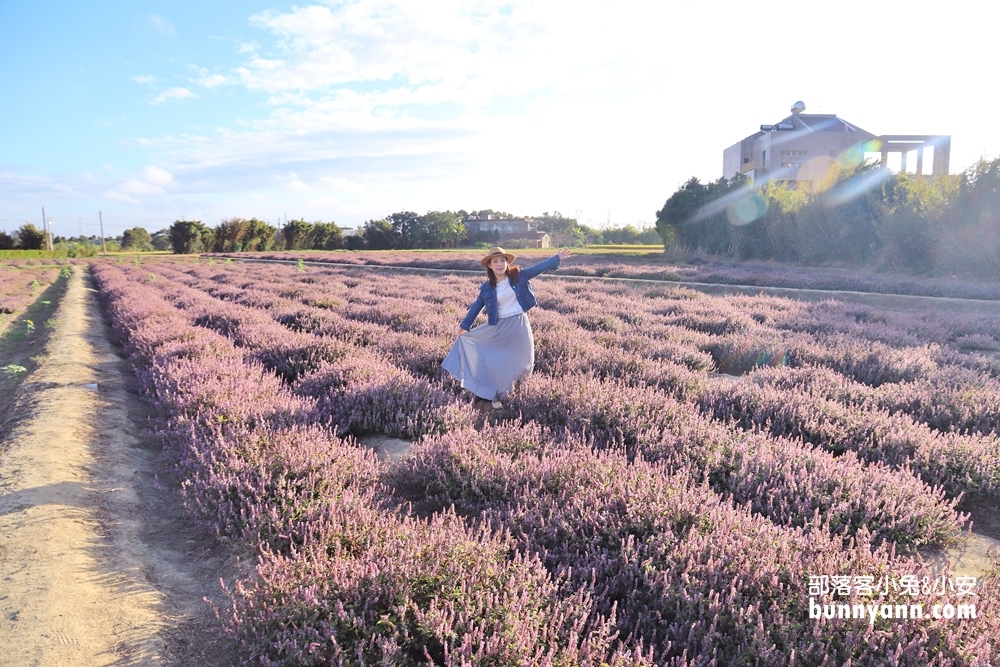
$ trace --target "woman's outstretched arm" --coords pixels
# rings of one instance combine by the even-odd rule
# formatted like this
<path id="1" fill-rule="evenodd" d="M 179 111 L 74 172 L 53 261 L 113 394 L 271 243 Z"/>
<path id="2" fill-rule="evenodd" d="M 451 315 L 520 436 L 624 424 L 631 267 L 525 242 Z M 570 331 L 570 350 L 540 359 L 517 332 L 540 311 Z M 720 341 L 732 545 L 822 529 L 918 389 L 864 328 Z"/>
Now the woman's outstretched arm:
<path id="1" fill-rule="evenodd" d="M 568 258 L 571 253 L 569 249 L 562 249 L 555 255 L 539 263 L 527 268 L 521 269 L 520 274 L 528 280 L 544 272 L 558 268 L 560 264 L 561 259 Z"/>

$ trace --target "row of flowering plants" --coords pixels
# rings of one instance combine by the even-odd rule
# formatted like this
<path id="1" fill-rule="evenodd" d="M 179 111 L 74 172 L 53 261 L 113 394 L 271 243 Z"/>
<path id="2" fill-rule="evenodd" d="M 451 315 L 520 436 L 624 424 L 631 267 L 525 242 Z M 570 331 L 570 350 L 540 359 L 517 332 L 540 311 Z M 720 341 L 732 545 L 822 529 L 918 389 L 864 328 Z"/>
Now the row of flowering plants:
<path id="1" fill-rule="evenodd" d="M 51 267 L 34 267 L 10 262 L 0 265 L 0 328 L 14 317 L 22 313 L 39 298 L 42 292 L 59 277 L 59 270 Z"/>
<path id="2" fill-rule="evenodd" d="M 139 267 L 98 265 L 93 269 L 112 322 L 156 411 L 190 506 L 222 535 L 258 550 L 258 570 L 231 588 L 232 607 L 218 612 L 250 663 L 263 664 L 847 664 L 992 664 L 1000 655 L 994 583 L 977 588 L 975 619 L 815 618 L 815 603 L 934 605 L 935 591 L 887 589 L 878 598 L 860 587 L 834 601 L 812 591 L 812 582 L 830 576 L 882 581 L 939 575 L 912 554 L 920 546 L 947 543 L 966 519 L 955 507 L 964 492 L 994 493 L 990 473 L 973 477 L 969 463 L 977 460 L 989 471 L 989 428 L 948 429 L 906 404 L 904 386 L 953 388 L 996 380 L 988 358 L 961 342 L 977 335 L 977 350 L 996 337 L 994 322 L 967 316 L 936 327 L 917 318 L 887 316 L 876 336 L 823 324 L 824 308 L 840 316 L 837 304 L 806 304 L 771 298 L 716 299 L 685 290 L 539 281 L 541 307 L 531 312 L 537 343 L 537 371 L 508 397 L 498 425 L 482 426 L 469 400 L 439 368 L 478 281 L 463 276 L 394 276 L 359 270 L 159 262 Z M 394 466 L 379 462 L 353 439 L 372 432 L 414 439 L 413 456 Z M 755 386 L 805 406 L 776 428 L 747 394 Z M 836 447 L 839 432 L 819 429 L 815 409 L 862 414 L 852 445 Z M 867 443 L 863 424 L 889 416 L 911 440 Z M 721 383 L 718 370 L 749 374 L 743 380 Z M 757 406 L 745 413 L 726 411 L 729 404 Z M 926 329 L 932 341 L 907 339 Z M 866 355 L 877 344 L 888 353 Z"/>
<path id="3" fill-rule="evenodd" d="M 198 318 L 167 300 L 154 273 L 98 264 L 93 270 L 108 316 L 145 392 L 157 409 L 161 429 L 189 507 L 221 535 L 259 551 L 258 565 L 253 578 L 233 584 L 231 608 L 217 611 L 248 664 L 280 665 L 371 664 L 645 664 L 643 653 L 616 642 L 612 618 L 597 614 L 587 589 L 568 589 L 564 580 L 550 574 L 537 558 L 517 553 L 513 539 L 505 530 L 471 525 L 446 512 L 424 520 L 397 509 L 381 479 L 384 470 L 371 452 L 316 422 L 316 401 L 291 392 L 283 379 L 224 336 L 194 322 Z"/>
<path id="4" fill-rule="evenodd" d="M 795 307 L 776 299 L 740 299 L 712 314 L 702 294 L 689 299 L 651 299 L 647 307 L 622 307 L 621 295 L 590 290 L 586 297 L 595 314 L 578 314 L 578 303 L 571 298 L 584 288 L 578 284 L 548 295 L 545 311 L 536 311 L 540 376 L 562 378 L 568 373 L 595 376 L 599 387 L 608 382 L 642 385 L 650 397 L 630 405 L 643 405 L 641 419 L 626 413 L 602 435 L 606 440 L 616 436 L 634 449 L 636 432 L 663 427 L 650 418 L 664 399 L 663 393 L 681 399 L 690 398 L 710 415 L 714 397 L 724 418 L 734 420 L 733 407 L 748 390 L 742 385 L 731 390 L 706 390 L 707 371 L 718 360 L 731 363 L 718 349 L 729 338 L 754 341 L 754 325 L 773 338 L 779 331 L 762 327 L 759 322 L 778 321 Z M 217 301 L 206 300 L 204 308 L 222 311 L 236 303 L 244 307 L 246 316 L 266 317 L 261 310 L 297 333 L 312 332 L 316 347 L 339 341 L 388 354 L 381 386 L 394 385 L 390 365 L 419 374 L 426 371 L 432 383 L 440 379 L 439 363 L 453 337 L 451 317 L 460 310 L 444 297 L 461 298 L 454 281 L 434 280 L 432 298 L 446 303 L 428 312 L 426 300 L 401 298 L 390 277 L 347 278 L 341 283 L 316 282 L 317 277 L 270 270 L 267 283 L 248 280 L 244 269 L 203 266 L 173 272 L 174 279 L 200 287 Z M 991 438 L 951 434 L 940 436 L 900 415 L 897 420 L 910 427 L 910 439 L 925 443 L 922 448 L 891 443 L 881 447 L 866 446 L 856 452 L 867 461 L 904 470 L 913 461 L 918 473 L 932 486 L 943 484 L 952 499 L 967 491 L 992 491 L 989 457 Z M 937 365 L 906 349 L 891 355 L 874 356 L 860 352 L 869 343 L 848 339 L 830 350 L 798 331 L 784 337 L 785 354 L 760 354 L 754 359 L 806 364 L 824 360 L 831 365 L 848 365 L 864 377 L 907 373 L 913 368 L 935 371 Z M 302 382 L 302 388 L 332 405 L 350 367 L 378 368 L 362 354 L 352 354 L 343 371 L 332 369 Z M 838 455 L 850 448 L 852 441 L 836 428 L 826 428 L 825 436 L 809 442 Z M 853 429 L 861 447 L 872 431 L 885 431 L 882 412 L 868 411 L 866 424 Z M 515 397 L 516 409 L 545 423 L 544 401 L 531 397 L 520 403 Z M 618 391 L 611 389 L 612 405 L 594 409 L 594 424 L 612 419 Z M 381 421 L 371 400 L 368 407 L 355 411 L 372 414 L 371 431 Z M 827 410 L 819 399 L 811 399 L 806 406 L 823 415 Z M 786 429 L 789 436 L 800 439 L 808 427 Z M 589 414 L 574 407 L 559 406 L 558 413 Z M 754 419 L 735 419 L 736 426 L 755 427 Z M 913 476 L 904 471 L 899 477 L 904 488 Z M 913 535 L 912 544 L 927 542 L 923 536 Z M 399 403 L 386 391 L 387 406 Z M 553 392 L 566 391 L 559 386 L 567 382 L 555 381 Z M 781 367 L 770 370 L 796 372 L 801 369 Z M 986 466 L 985 472 L 972 470 L 977 463 Z M 795 414 L 788 421 L 798 423 L 802 414 Z M 603 392 L 597 389 L 589 394 L 592 399 Z M 408 284 L 419 284 L 420 278 L 411 278 Z M 403 434 L 396 426 L 388 432 Z"/>
<path id="5" fill-rule="evenodd" d="M 566 275 L 716 284 L 844 291 L 989 300 L 1000 300 L 1000 287 L 994 282 L 963 280 L 947 277 L 929 278 L 860 271 L 851 269 L 828 269 L 813 267 L 795 267 L 787 264 L 749 261 L 734 262 L 701 256 L 695 257 L 674 256 L 657 251 L 639 251 L 632 253 L 605 253 L 588 251 L 575 256 L 573 264 L 561 270 Z M 394 251 L 340 252 L 290 252 L 226 253 L 215 256 L 274 261 L 305 261 L 319 263 L 478 271 L 481 253 L 456 251 L 426 251 L 411 253 Z M 552 252 L 547 250 L 515 251 L 529 259 L 522 260 L 532 264 L 532 258 L 542 259 Z"/>

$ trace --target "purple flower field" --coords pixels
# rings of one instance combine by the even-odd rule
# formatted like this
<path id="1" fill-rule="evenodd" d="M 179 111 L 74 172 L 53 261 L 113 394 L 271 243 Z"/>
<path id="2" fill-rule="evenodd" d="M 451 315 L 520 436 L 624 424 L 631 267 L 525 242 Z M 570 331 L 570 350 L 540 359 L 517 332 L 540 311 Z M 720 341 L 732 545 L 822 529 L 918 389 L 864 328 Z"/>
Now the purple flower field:
<path id="1" fill-rule="evenodd" d="M 575 254 L 573 262 L 560 269 L 562 275 L 625 278 L 662 281 L 848 291 L 993 300 L 1000 300 L 1000 284 L 992 281 L 979 281 L 943 276 L 929 277 L 891 274 L 840 268 L 810 267 L 763 261 L 734 261 L 711 255 L 683 257 L 665 254 L 657 251 Z M 400 266 L 416 268 L 479 270 L 477 251 L 434 251 L 402 252 L 398 251 L 326 252 L 289 251 L 266 253 L 227 253 L 219 256 L 241 257 L 251 259 L 303 260 L 344 264 Z M 516 251 L 528 265 L 553 253 L 549 250 Z"/>
<path id="2" fill-rule="evenodd" d="M 30 260 L 17 262 L 9 261 L 0 263 L 0 331 L 15 316 L 21 313 L 31 305 L 39 296 L 59 275 L 59 270 L 51 267 L 51 261 L 48 267 L 30 265 Z"/>
<path id="3" fill-rule="evenodd" d="M 537 279 L 538 306 L 529 313 L 536 339 L 536 367 L 496 412 L 486 416 L 440 367 L 482 277 L 394 275 L 363 269 L 156 261 L 135 266 L 96 262 L 91 266 L 107 315 L 150 403 L 191 511 L 221 536 L 257 553 L 256 571 L 229 591 L 231 605 L 216 610 L 222 627 L 252 665 L 992 665 L 1000 662 L 1000 563 L 970 596 L 888 588 L 877 604 L 976 604 L 975 619 L 811 618 L 810 578 L 830 576 L 886 580 L 949 576 L 921 558 L 920 549 L 952 542 L 976 500 L 1000 501 L 1000 340 L 1000 320 L 990 315 L 897 312 L 834 302 L 808 303 L 770 297 L 713 297 L 670 285 L 628 285 Z M 379 460 L 356 440 L 373 433 L 413 440 L 412 455 L 394 463 Z M 857 589 L 820 602 L 872 603 Z"/>

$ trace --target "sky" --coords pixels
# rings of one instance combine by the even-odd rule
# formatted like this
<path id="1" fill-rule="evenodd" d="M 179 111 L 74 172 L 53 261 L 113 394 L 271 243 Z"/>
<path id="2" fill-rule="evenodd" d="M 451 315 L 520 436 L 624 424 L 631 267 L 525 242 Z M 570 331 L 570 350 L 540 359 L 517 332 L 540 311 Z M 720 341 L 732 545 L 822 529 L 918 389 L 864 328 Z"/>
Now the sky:
<path id="1" fill-rule="evenodd" d="M 874 134 L 951 134 L 951 170 L 958 173 L 979 159 L 1000 157 L 1000 128 L 991 115 L 1000 94 L 992 79 L 995 31 L 980 2 L 918 3 L 898 1 L 772 4 L 675 0 L 632 2 L 499 0 L 447 1 L 338 0 L 285 4 L 270 1 L 0 0 L 0 229 L 14 230 L 26 221 L 41 225 L 43 206 L 56 235 L 96 234 L 102 218 L 109 237 L 137 224 L 155 232 L 182 218 L 214 225 L 224 218 L 255 216 L 277 225 L 288 219 L 333 221 L 351 228 L 398 211 L 495 209 L 522 216 L 558 212 L 591 225 L 651 225 L 667 198 L 692 175 L 704 181 L 722 177 L 722 151 L 765 124 L 778 122 L 799 99 L 810 113 L 832 113 Z"/>

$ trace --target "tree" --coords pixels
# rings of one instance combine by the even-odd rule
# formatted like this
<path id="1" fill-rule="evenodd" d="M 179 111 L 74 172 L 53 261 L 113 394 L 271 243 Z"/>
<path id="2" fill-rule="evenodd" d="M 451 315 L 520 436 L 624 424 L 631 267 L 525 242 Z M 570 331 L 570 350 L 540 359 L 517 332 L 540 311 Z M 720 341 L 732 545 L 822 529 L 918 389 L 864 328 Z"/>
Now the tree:
<path id="1" fill-rule="evenodd" d="M 764 225 L 770 251 L 770 257 L 782 261 L 802 261 L 802 249 L 805 245 L 799 219 L 799 212 L 807 205 L 808 197 L 804 191 L 790 187 L 787 183 L 771 181 L 756 191 L 764 199 L 766 207 L 764 218 Z"/>
<path id="2" fill-rule="evenodd" d="M 687 181 L 667 199 L 663 207 L 657 212 L 656 227 L 662 238 L 666 238 L 668 230 L 672 231 L 673 235 L 682 245 L 689 246 L 694 237 L 685 226 L 689 224 L 695 217 L 696 213 L 706 202 L 708 197 L 707 188 L 695 176 Z"/>
<path id="3" fill-rule="evenodd" d="M 635 227 L 634 225 L 628 224 L 628 225 L 609 228 L 601 231 L 601 242 L 609 244 L 619 244 L 623 245 L 630 244 L 652 245 L 661 244 L 662 241 L 655 228 L 651 228 L 645 227 L 641 229 Z"/>
<path id="4" fill-rule="evenodd" d="M 284 239 L 286 250 L 298 250 L 309 249 L 313 230 L 313 224 L 305 221 L 304 219 L 287 221 L 282 230 L 282 235 Z"/>
<path id="5" fill-rule="evenodd" d="M 314 222 L 309 248 L 320 250 L 334 250 L 342 248 L 344 244 L 343 230 L 333 222 L 328 223 Z"/>
<path id="6" fill-rule="evenodd" d="M 662 244 L 666 245 L 656 230 L 657 229 L 650 227 L 652 228 L 643 228 L 635 242 L 642 245 L 655 245 Z"/>
<path id="7" fill-rule="evenodd" d="M 217 252 L 239 252 L 243 250 L 249 228 L 249 221 L 242 218 L 233 218 L 229 219 L 224 219 L 215 227 L 213 251 Z"/>
<path id="8" fill-rule="evenodd" d="M 370 249 L 374 250 L 391 249 L 396 247 L 396 242 L 395 231 L 392 223 L 387 220 L 369 220 L 364 223 L 362 234 L 366 246 Z"/>
<path id="9" fill-rule="evenodd" d="M 588 238 L 593 241 L 598 240 L 600 235 L 598 231 L 585 226 L 581 226 L 575 218 L 567 218 L 557 211 L 550 215 L 547 211 L 538 217 L 533 218 L 537 230 L 549 234 L 554 245 L 561 246 L 581 246 L 587 244 Z"/>
<path id="10" fill-rule="evenodd" d="M 242 250 L 245 252 L 261 252 L 270 250 L 276 245 L 279 235 L 279 230 L 275 227 L 263 221 L 256 218 L 251 218 L 247 224 Z"/>
<path id="11" fill-rule="evenodd" d="M 153 250 L 152 239 L 148 231 L 141 227 L 135 227 L 124 231 L 122 235 L 121 245 L 122 249 L 143 252 Z"/>
<path id="12" fill-rule="evenodd" d="M 533 218 L 537 230 L 548 233 L 553 236 L 560 233 L 569 233 L 572 228 L 578 227 L 578 221 L 574 218 L 570 218 L 563 216 L 560 212 L 556 211 L 552 214 L 545 212 L 540 216 Z"/>
<path id="13" fill-rule="evenodd" d="M 939 254 L 943 220 L 955 217 L 953 210 L 959 192 L 961 177 L 944 174 L 928 177 L 915 177 L 903 172 L 886 177 L 870 198 L 881 248 L 878 263 L 880 267 L 921 273 L 933 270 Z"/>
<path id="14" fill-rule="evenodd" d="M 17 230 L 18 244 L 21 249 L 30 250 L 39 250 L 43 248 L 45 241 L 45 232 L 36 228 L 34 224 L 30 223 L 26 223 Z"/>
<path id="15" fill-rule="evenodd" d="M 15 236 L 5 233 L 7 232 L 0 231 L 0 250 L 9 250 L 15 248 L 16 240 Z"/>
<path id="16" fill-rule="evenodd" d="M 101 252 L 102 248 L 98 243 L 92 243 L 84 239 L 72 243 L 72 245 L 67 244 L 67 255 L 70 257 L 95 257 Z"/>
<path id="17" fill-rule="evenodd" d="M 462 215 L 462 219 L 471 216 L 477 216 L 481 219 L 486 219 L 490 216 L 495 219 L 511 219 L 516 217 L 509 213 L 500 211 L 495 211 L 492 209 L 485 209 L 478 211 L 473 211 L 467 215 L 464 210 L 457 212 Z"/>
<path id="18" fill-rule="evenodd" d="M 154 249 L 160 251 L 171 250 L 172 246 L 171 242 L 169 229 L 163 229 L 165 230 L 160 230 L 152 234 L 151 238 L 151 242 Z"/>
<path id="19" fill-rule="evenodd" d="M 994 279 L 1000 274 L 1000 158 L 989 161 L 984 158 L 961 174 L 961 184 L 954 204 L 951 224 L 947 230 L 947 241 L 942 244 L 942 268 L 952 273 L 961 273 L 984 276 Z"/>
<path id="20" fill-rule="evenodd" d="M 711 253 L 727 253 L 733 250 L 732 227 L 729 216 L 730 208 L 749 192 L 744 178 L 740 176 L 728 180 L 723 177 L 709 184 L 702 184 L 698 179 L 693 177 L 683 184 L 666 202 L 661 210 L 657 212 L 656 228 L 665 244 L 668 238 L 672 238 L 689 249 L 698 249 Z"/>
<path id="21" fill-rule="evenodd" d="M 430 211 L 420 217 L 419 222 L 426 235 L 427 244 L 420 247 L 444 247 L 455 247 L 466 237 L 466 231 L 463 221 L 465 216 L 449 211 Z"/>
<path id="22" fill-rule="evenodd" d="M 199 221 L 175 221 L 171 226 L 169 232 L 171 245 L 174 253 L 179 254 L 188 254 L 207 252 L 213 247 L 214 231 L 204 225 Z"/>
<path id="23" fill-rule="evenodd" d="M 683 246 L 714 252 L 730 252 L 741 258 L 764 258 L 813 264 L 833 262 L 921 273 L 994 277 L 1000 273 L 1000 158 L 990 161 L 984 159 L 960 175 L 915 176 L 904 173 L 893 174 L 872 161 L 841 160 L 833 164 L 824 179 L 807 187 L 795 182 L 768 182 L 753 189 L 736 179 L 703 184 L 693 177 L 679 188 L 657 214 L 657 230 L 662 234 L 672 231 Z"/>
<path id="24" fill-rule="evenodd" d="M 395 239 L 394 247 L 407 249 L 427 246 L 421 243 L 426 243 L 427 235 L 420 217 L 414 212 L 408 211 L 394 213 L 386 217 L 386 221 L 392 225 Z"/>
<path id="25" fill-rule="evenodd" d="M 213 248 L 215 252 L 253 252 L 270 250 L 274 245 L 278 229 L 256 218 L 247 219 L 241 218 L 222 219 L 214 230 L 214 244 Z"/>

